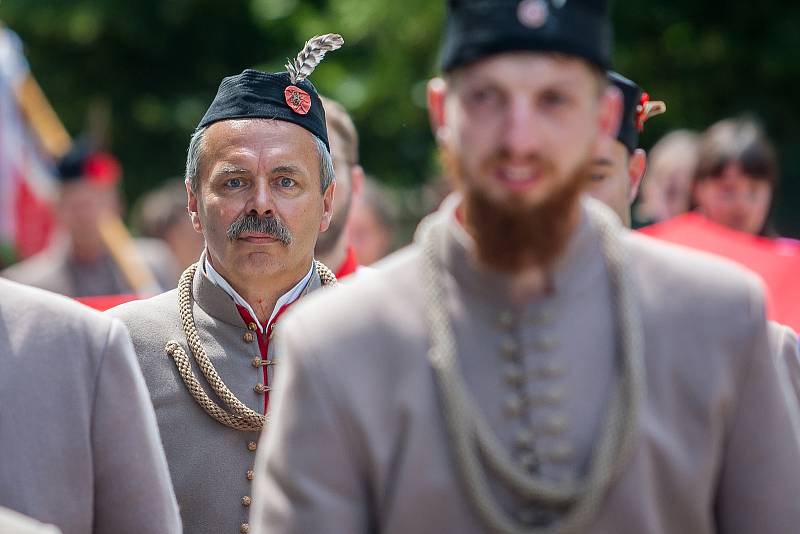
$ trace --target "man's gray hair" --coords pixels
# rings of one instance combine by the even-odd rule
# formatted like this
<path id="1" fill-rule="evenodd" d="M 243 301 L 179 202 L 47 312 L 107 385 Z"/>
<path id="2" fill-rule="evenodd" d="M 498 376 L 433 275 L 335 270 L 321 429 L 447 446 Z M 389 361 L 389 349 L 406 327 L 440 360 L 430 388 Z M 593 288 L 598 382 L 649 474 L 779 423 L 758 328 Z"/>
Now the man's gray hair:
<path id="1" fill-rule="evenodd" d="M 185 176 L 190 185 L 191 190 L 196 193 L 198 189 L 199 181 L 199 170 L 202 153 L 204 149 L 204 137 L 208 127 L 204 127 L 196 129 L 191 137 L 187 153 Z M 331 155 L 323 141 L 315 135 L 313 135 L 314 142 L 317 150 L 320 163 L 320 180 L 322 194 L 326 191 L 335 180 L 335 176 L 332 159 Z"/>

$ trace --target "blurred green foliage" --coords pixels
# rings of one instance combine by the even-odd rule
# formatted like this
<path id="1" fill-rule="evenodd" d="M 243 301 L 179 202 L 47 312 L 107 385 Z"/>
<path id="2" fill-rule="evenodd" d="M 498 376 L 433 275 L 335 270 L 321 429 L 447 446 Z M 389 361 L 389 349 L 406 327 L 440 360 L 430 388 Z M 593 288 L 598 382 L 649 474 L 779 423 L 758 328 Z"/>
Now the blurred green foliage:
<path id="1" fill-rule="evenodd" d="M 436 159 L 425 111 L 425 82 L 435 71 L 444 2 L 433 0 L 185 0 L 4 0 L 0 6 L 0 19 L 22 36 L 33 72 L 73 136 L 83 132 L 92 103 L 105 103 L 111 111 L 110 147 L 122 160 L 126 173 L 126 192 L 131 200 L 168 177 L 182 174 L 188 137 L 214 95 L 221 78 L 249 67 L 277 70 L 315 33 L 338 32 L 345 36 L 346 46 L 329 57 L 312 77 L 320 91 L 341 101 L 351 111 L 362 137 L 361 157 L 367 170 L 389 184 L 408 186 L 420 184 L 436 174 Z M 800 116 L 794 106 L 794 85 L 800 81 L 800 3 L 788 0 L 701 2 L 694 0 L 618 0 L 613 8 L 616 30 L 616 69 L 642 84 L 655 98 L 668 101 L 669 113 L 649 123 L 642 142 L 646 148 L 668 130 L 680 127 L 702 129 L 718 119 L 750 111 L 760 118 L 778 145 L 784 166 L 783 191 L 778 203 L 779 230 L 800 235 L 800 210 L 792 209 L 800 200 Z"/>

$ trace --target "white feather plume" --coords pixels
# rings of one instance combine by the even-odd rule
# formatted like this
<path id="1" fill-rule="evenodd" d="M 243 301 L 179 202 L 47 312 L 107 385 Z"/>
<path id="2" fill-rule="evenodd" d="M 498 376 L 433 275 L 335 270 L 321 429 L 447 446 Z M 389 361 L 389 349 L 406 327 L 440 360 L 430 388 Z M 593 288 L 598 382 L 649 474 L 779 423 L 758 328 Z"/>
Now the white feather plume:
<path id="1" fill-rule="evenodd" d="M 294 60 L 289 59 L 287 64 L 285 65 L 293 84 L 299 83 L 308 77 L 322 60 L 327 52 L 333 51 L 341 47 L 344 43 L 344 39 L 338 34 L 331 34 L 333 33 L 314 37 L 308 40 L 303 48 Z"/>

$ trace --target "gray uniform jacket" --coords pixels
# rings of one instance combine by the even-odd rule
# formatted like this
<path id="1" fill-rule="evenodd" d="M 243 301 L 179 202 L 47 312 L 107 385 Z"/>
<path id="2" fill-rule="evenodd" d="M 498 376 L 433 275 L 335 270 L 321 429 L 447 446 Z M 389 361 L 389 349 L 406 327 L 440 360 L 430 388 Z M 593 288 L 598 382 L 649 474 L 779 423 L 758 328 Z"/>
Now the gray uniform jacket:
<path id="1" fill-rule="evenodd" d="M 59 240 L 41 252 L 2 271 L 1 276 L 17 282 L 72 297 L 124 294 L 129 294 L 133 291 L 123 274 L 110 255 L 105 255 L 96 261 L 88 264 L 78 263 L 70 257 L 67 241 Z M 149 267 L 162 291 L 175 287 L 180 273 L 174 258 L 166 245 L 158 239 L 136 239 L 135 244 L 141 258 Z"/>
<path id="2" fill-rule="evenodd" d="M 180 521 L 151 403 L 127 333 L 119 321 L 114 321 L 69 299 L 0 279 L 0 459 L 0 505 L 59 527 L 64 534 L 99 534 L 180 533 Z"/>
<path id="3" fill-rule="evenodd" d="M 173 339 L 190 354 L 182 328 L 178 310 L 178 291 L 174 290 L 150 299 L 128 303 L 107 312 L 121 319 L 128 326 L 152 399 L 185 530 L 192 534 L 215 534 L 236 533 L 247 529 L 249 499 L 252 494 L 251 481 L 258 433 L 235 430 L 223 425 L 210 417 L 189 393 L 173 361 L 165 352 L 165 345 Z M 263 369 L 252 365 L 253 359 L 261 359 L 258 344 L 242 319 L 231 297 L 212 282 L 198 268 L 193 283 L 193 313 L 202 346 L 225 384 L 249 408 L 264 414 L 264 392 L 253 388 L 258 384 L 263 385 Z M 199 369 L 193 361 L 194 372 L 209 395 L 219 403 Z M 309 291 L 320 287 L 320 280 L 315 271 L 305 290 Z M 280 355 L 276 356 L 274 343 L 269 343 L 268 359 L 281 361 Z M 275 366 L 267 366 L 269 377 L 268 386 L 272 384 Z"/>
<path id="4" fill-rule="evenodd" d="M 391 257 L 369 277 L 305 301 L 286 318 L 278 345 L 285 362 L 276 387 L 275 415 L 263 437 L 257 462 L 252 524 L 259 533 L 349 533 L 422 534 L 487 532 L 464 488 L 450 448 L 434 375 L 426 355 L 430 343 L 420 279 L 421 250 L 415 244 Z M 733 264 L 632 233 L 620 226 L 618 231 L 630 270 L 644 333 L 645 388 L 632 455 L 609 490 L 589 534 L 783 534 L 800 530 L 800 441 L 797 410 L 785 370 L 768 346 L 762 294 L 756 279 Z M 586 470 L 592 445 L 596 442 L 614 376 L 615 335 L 608 274 L 600 249 L 597 228 L 583 201 L 581 223 L 554 269 L 551 291 L 514 306 L 507 278 L 474 267 L 472 244 L 451 213 L 437 214 L 447 236 L 438 254 L 445 268 L 446 304 L 454 330 L 463 378 L 500 442 L 520 464 L 551 480 L 569 479 Z M 547 513 L 524 505 L 495 482 L 495 493 L 508 513 L 524 521 L 548 521 Z"/>

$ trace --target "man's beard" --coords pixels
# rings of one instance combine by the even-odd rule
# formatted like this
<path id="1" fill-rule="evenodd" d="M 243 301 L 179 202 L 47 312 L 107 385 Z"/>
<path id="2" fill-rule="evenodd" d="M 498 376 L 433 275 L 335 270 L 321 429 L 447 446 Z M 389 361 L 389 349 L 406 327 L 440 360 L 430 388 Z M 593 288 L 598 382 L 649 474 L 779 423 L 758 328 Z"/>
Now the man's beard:
<path id="1" fill-rule="evenodd" d="M 340 237 L 345 229 L 351 207 L 352 199 L 352 194 L 350 194 L 345 205 L 338 211 L 335 210 L 331 219 L 327 230 L 319 234 L 317 240 L 315 247 L 315 255 L 319 257 L 324 257 L 331 253 L 339 242 Z"/>
<path id="2" fill-rule="evenodd" d="M 462 190 L 464 197 L 464 213 L 466 225 L 476 244 L 478 259 L 487 266 L 500 272 L 515 273 L 527 268 L 549 269 L 565 248 L 573 229 L 573 214 L 579 198 L 588 180 L 591 159 L 589 153 L 584 161 L 570 177 L 548 192 L 547 197 L 534 206 L 526 205 L 522 196 L 501 202 L 491 198 L 481 190 L 464 180 L 463 167 L 445 153 L 445 161 L 458 189 Z M 537 165 L 543 173 L 551 175 L 555 172 L 553 164 L 542 158 L 538 158 Z M 502 156 L 496 156 L 491 162 L 502 161 Z"/>

